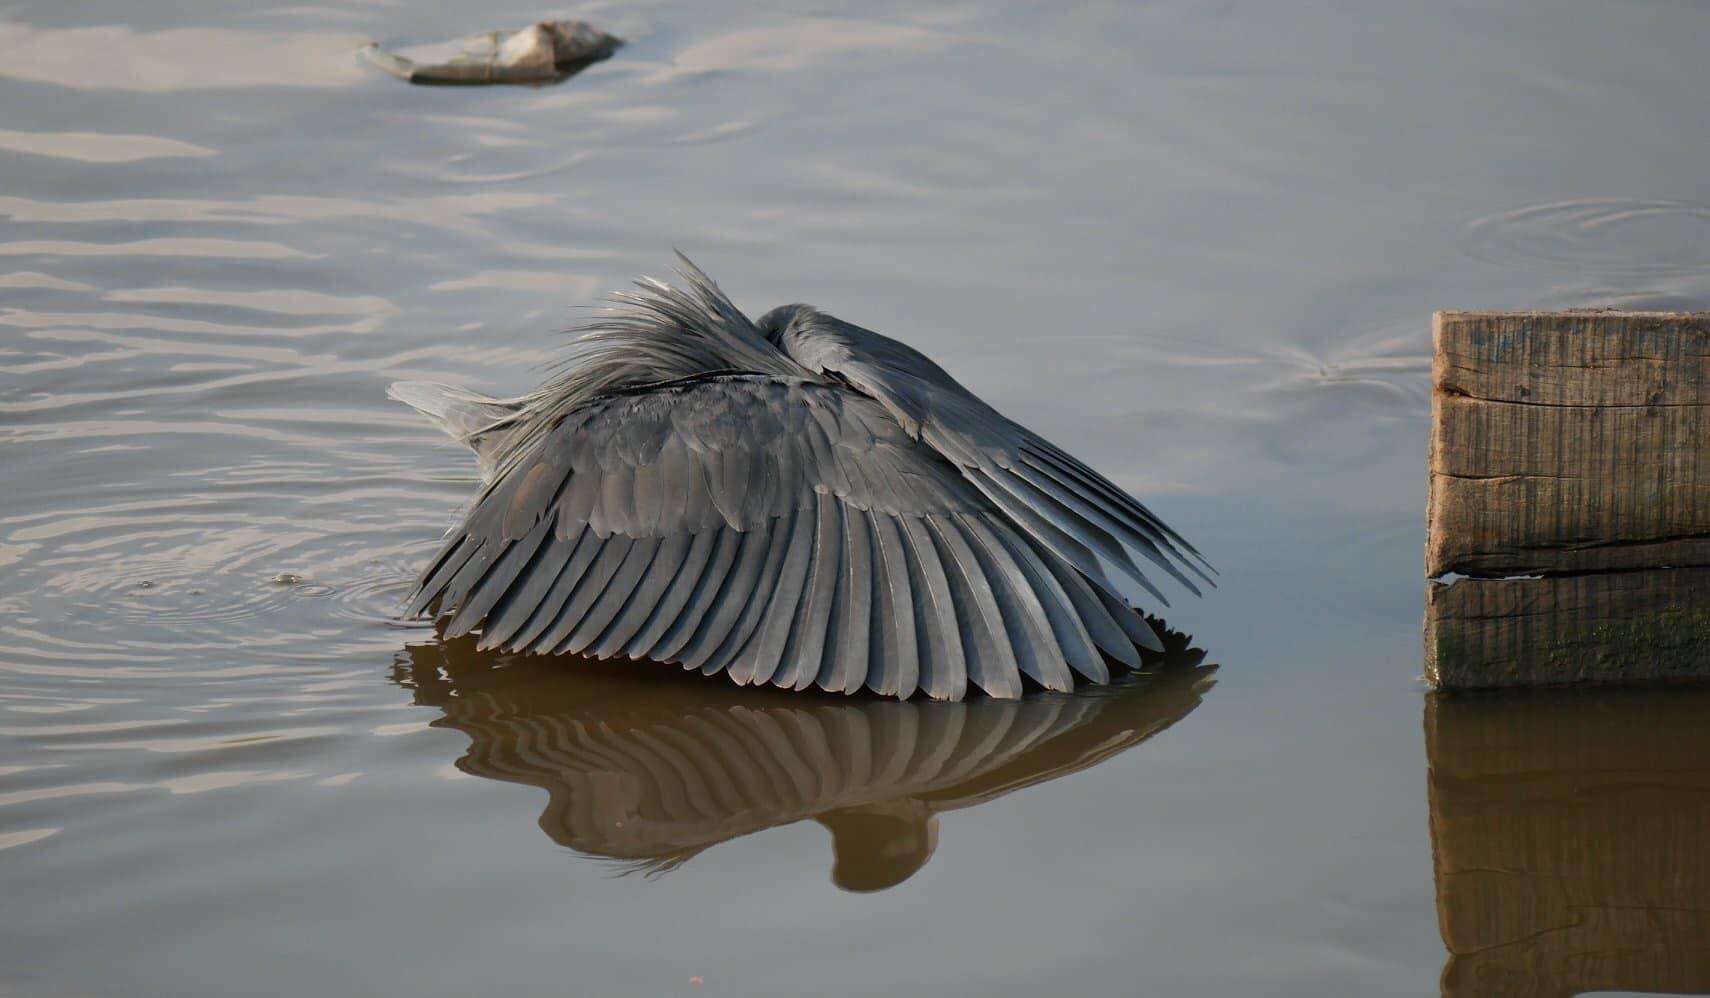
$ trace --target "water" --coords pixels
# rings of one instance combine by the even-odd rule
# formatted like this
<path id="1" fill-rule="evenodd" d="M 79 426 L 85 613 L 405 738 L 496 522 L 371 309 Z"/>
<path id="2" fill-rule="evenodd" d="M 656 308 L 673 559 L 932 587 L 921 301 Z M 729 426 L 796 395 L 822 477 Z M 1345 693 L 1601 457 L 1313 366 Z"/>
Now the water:
<path id="1" fill-rule="evenodd" d="M 1450 994 L 1710 989 L 1695 943 L 1704 937 L 1703 740 L 1681 707 L 1616 695 L 1522 697 L 1529 722 L 1497 738 L 1479 700 L 1428 701 L 1418 683 L 1429 312 L 1443 307 L 1710 307 L 1710 141 L 1701 125 L 1710 13 L 1678 3 L 970 5 L 644 3 L 571 8 L 633 44 L 556 88 L 413 89 L 355 61 L 363 40 L 408 45 L 525 23 L 544 11 L 518 3 L 32 3 L 0 13 L 0 907 L 0 993 L 23 995 L 460 994 Z M 1159 611 L 1193 641 L 1176 668 L 1099 697 L 952 708 L 745 696 L 715 685 L 473 654 L 391 614 L 474 480 L 469 459 L 382 391 L 395 378 L 448 380 L 499 393 L 529 386 L 586 304 L 639 274 L 665 272 L 674 245 L 693 255 L 751 312 L 801 299 L 924 348 L 989 399 L 1143 495 L 1219 564 L 1223 588 Z M 1580 730 L 1601 732 L 1602 756 L 1543 750 Z M 1467 763 L 1541 752 L 1534 777 Z M 1628 765 L 1604 766 L 1626 732 L 1647 732 Z M 1630 864 L 1611 866 L 1584 842 L 1622 842 Z"/>

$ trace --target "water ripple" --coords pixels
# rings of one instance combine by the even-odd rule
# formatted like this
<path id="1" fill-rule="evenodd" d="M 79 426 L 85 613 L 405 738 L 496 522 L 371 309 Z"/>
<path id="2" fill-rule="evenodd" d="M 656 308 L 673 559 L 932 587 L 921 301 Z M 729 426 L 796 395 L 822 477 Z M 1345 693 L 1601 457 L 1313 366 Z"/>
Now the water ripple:
<path id="1" fill-rule="evenodd" d="M 312 258 L 316 256 L 276 242 L 193 237 L 170 237 L 119 243 L 102 243 L 59 240 L 28 240 L 0 243 L 0 256 L 128 256 L 151 257 L 208 257 L 228 259 L 274 260 L 292 258 Z"/>
<path id="2" fill-rule="evenodd" d="M 82 90 L 111 89 L 144 92 L 162 92 L 212 88 L 265 87 L 337 87 L 361 80 L 363 74 L 351 56 L 361 38 L 333 33 L 259 31 L 195 26 L 142 33 L 121 24 L 71 28 L 44 28 L 17 22 L 0 21 L 0 46 L 8 55 L 0 65 L 0 76 Z"/>
<path id="3" fill-rule="evenodd" d="M 1612 274 L 1657 277 L 1680 276 L 1710 272 L 1710 204 L 1676 200 L 1649 200 L 1614 198 L 1590 198 L 1543 203 L 1480 218 L 1467 225 L 1464 242 L 1466 251 L 1482 261 L 1509 264 L 1541 264 Z"/>
<path id="4" fill-rule="evenodd" d="M 148 135 L 92 132 L 30 132 L 0 129 L 0 150 L 93 163 L 125 163 L 154 158 L 197 158 L 217 155 L 215 150 L 174 139 Z"/>

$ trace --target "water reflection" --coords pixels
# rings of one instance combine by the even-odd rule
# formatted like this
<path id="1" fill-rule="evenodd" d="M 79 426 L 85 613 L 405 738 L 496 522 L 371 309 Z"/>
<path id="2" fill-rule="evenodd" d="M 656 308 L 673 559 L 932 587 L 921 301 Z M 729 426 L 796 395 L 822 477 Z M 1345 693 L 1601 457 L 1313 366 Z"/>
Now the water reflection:
<path id="1" fill-rule="evenodd" d="M 1565 265 L 1596 273 L 1656 277 L 1701 275 L 1710 258 L 1706 239 L 1710 218 L 1710 205 L 1687 201 L 1614 198 L 1588 198 L 1532 205 L 1475 220 L 1466 229 L 1467 250 L 1478 259 L 1495 263 L 1542 266 Z"/>
<path id="2" fill-rule="evenodd" d="M 124 163 L 153 158 L 202 158 L 216 155 L 216 150 L 170 138 L 148 135 L 92 132 L 31 132 L 0 129 L 0 150 L 93 163 Z"/>
<path id="3" fill-rule="evenodd" d="M 1443 995 L 1563 996 L 1614 990 L 1710 994 L 1710 728 L 1710 690 L 1677 688 L 1664 690 L 1577 690 L 1430 698 L 1425 713 L 1433 849 L 1440 929 L 1449 954 L 1441 979 Z"/>
<path id="4" fill-rule="evenodd" d="M 679 51 L 668 69 L 660 69 L 651 79 L 664 82 L 679 76 L 736 72 L 792 72 L 804 70 L 837 55 L 875 51 L 935 51 L 951 43 L 951 38 L 924 26 L 873 21 L 820 18 L 805 18 L 782 24 L 743 28 L 698 41 Z"/>
<path id="5" fill-rule="evenodd" d="M 358 36 L 324 32 L 283 32 L 204 27 L 182 27 L 140 32 L 122 24 L 51 28 L 0 19 L 0 47 L 7 55 L 0 63 L 0 76 L 79 90 L 114 90 L 153 93 L 213 88 L 284 87 L 336 87 L 360 81 L 362 72 L 352 54 L 363 39 Z"/>
<path id="6" fill-rule="evenodd" d="M 816 696 L 711 683 L 629 663 L 580 662 L 476 653 L 472 640 L 411 645 L 397 679 L 415 690 L 416 702 L 444 712 L 433 726 L 456 728 L 472 740 L 456 767 L 475 776 L 544 788 L 550 796 L 539 825 L 557 844 L 640 871 L 667 872 L 715 844 L 811 817 L 832 834 L 833 882 L 849 891 L 878 891 L 905 881 L 929 861 L 938 844 L 938 813 L 977 805 L 1100 763 L 1171 726 L 1199 706 L 1215 670 L 1183 635 L 1171 634 L 1168 653 L 1112 685 L 1071 695 L 1037 694 L 1022 700 L 939 703 Z"/>

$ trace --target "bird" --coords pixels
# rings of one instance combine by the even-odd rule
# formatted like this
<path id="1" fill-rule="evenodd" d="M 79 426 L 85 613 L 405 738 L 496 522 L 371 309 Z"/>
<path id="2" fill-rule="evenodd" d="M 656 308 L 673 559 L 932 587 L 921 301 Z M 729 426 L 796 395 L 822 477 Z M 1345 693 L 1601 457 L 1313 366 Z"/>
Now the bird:
<path id="1" fill-rule="evenodd" d="M 535 391 L 506 400 L 435 382 L 395 382 L 387 393 L 423 413 L 474 452 L 483 483 L 406 598 L 404 616 L 436 619 L 446 640 L 476 633 L 480 650 L 648 660 L 749 686 L 955 701 L 975 693 L 1012 700 L 1034 687 L 1058 692 L 1111 681 L 1111 666 L 1141 669 L 1140 649 L 1162 653 L 1160 638 L 1137 607 L 1147 597 L 1169 605 L 1141 562 L 1198 596 L 1216 572 L 1200 552 L 1138 500 L 1070 454 L 1001 414 L 912 347 L 804 304 L 782 305 L 751 321 L 701 269 L 679 252 L 676 284 L 644 277 L 584 326 Z"/>

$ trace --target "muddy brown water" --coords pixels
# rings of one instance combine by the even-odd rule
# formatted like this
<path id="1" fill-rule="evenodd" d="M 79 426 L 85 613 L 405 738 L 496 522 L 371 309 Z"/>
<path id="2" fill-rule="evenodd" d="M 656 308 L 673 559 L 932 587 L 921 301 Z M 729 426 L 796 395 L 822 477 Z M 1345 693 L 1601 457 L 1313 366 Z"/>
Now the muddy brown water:
<path id="1" fill-rule="evenodd" d="M 1418 683 L 1429 312 L 1438 307 L 1710 307 L 1710 133 L 1702 127 L 1710 12 L 1684 3 L 1054 4 L 597 4 L 548 12 L 517 3 L 23 3 L 0 14 L 0 995 L 1501 994 L 1710 990 L 1707 968 L 1702 696 L 1598 693 L 1430 700 Z M 688 251 L 750 311 L 804 300 L 922 347 L 992 401 L 1144 496 L 1223 570 L 1219 592 L 1155 609 L 1192 640 L 1152 674 L 1089 695 L 949 706 L 758 695 L 633 668 L 487 657 L 394 617 L 399 598 L 474 482 L 471 462 L 383 392 L 395 378 L 449 380 L 500 393 L 527 387 L 598 294 L 669 266 L 672 246 Z M 363 41 L 406 46 L 526 23 L 544 14 L 588 17 L 632 44 L 555 88 L 413 89 L 356 61 Z"/>

